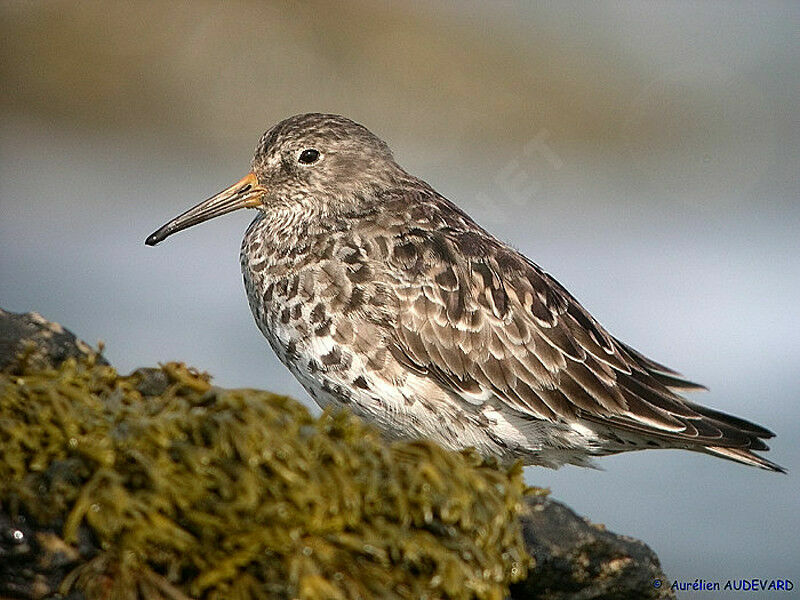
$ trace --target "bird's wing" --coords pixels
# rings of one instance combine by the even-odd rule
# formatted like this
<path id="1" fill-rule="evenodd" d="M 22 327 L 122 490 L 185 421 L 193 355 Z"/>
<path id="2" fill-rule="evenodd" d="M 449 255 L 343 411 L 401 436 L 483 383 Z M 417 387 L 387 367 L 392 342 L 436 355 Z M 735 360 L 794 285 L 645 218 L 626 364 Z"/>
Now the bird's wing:
<path id="1" fill-rule="evenodd" d="M 758 438 L 772 436 L 769 431 L 751 423 L 708 411 L 683 399 L 675 390 L 702 387 L 682 379 L 676 372 L 648 358 L 611 336 L 558 282 L 519 253 L 490 236 L 462 214 L 457 222 L 433 227 L 430 216 L 418 220 L 425 226 L 407 226 L 395 239 L 387 259 L 391 272 L 399 275 L 394 286 L 398 312 L 389 334 L 392 354 L 407 367 L 433 379 L 440 385 L 477 404 L 494 397 L 516 412 L 538 419 L 567 422 L 580 418 L 659 437 L 696 444 L 760 449 L 765 446 Z"/>

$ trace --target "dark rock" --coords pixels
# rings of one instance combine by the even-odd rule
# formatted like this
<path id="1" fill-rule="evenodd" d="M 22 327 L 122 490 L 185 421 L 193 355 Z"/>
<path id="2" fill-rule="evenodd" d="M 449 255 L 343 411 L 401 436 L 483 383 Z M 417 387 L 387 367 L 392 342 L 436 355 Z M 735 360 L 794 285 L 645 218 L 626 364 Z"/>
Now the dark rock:
<path id="1" fill-rule="evenodd" d="M 34 556 L 40 553 L 40 549 L 35 539 L 35 531 L 21 518 L 12 520 L 5 512 L 0 512 L 0 597 L 16 594 L 32 586 Z"/>
<path id="2" fill-rule="evenodd" d="M 526 548 L 536 563 L 525 580 L 512 586 L 511 599 L 572 600 L 589 600 L 666 599 L 675 597 L 662 571 L 657 557 L 653 551 L 641 541 L 607 531 L 603 526 L 596 525 L 581 517 L 564 505 L 545 496 L 530 496 L 526 499 L 531 511 L 521 519 Z"/>
<path id="3" fill-rule="evenodd" d="M 142 394 L 148 396 L 153 396 L 162 394 L 167 388 L 169 384 L 169 379 L 161 369 L 151 368 L 140 368 L 133 372 L 132 375 L 137 375 L 141 378 L 140 382 L 137 386 L 137 390 Z"/>
<path id="4" fill-rule="evenodd" d="M 0 309 L 0 370 L 4 369 L 17 360 L 22 354 L 30 364 L 40 368 L 57 366 L 69 357 L 85 357 L 95 353 L 91 347 L 57 323 L 50 322 L 37 313 L 12 313 Z M 109 364 L 102 356 L 97 356 L 97 364 Z"/>
<path id="5" fill-rule="evenodd" d="M 0 509 L 0 598 L 36 599 L 53 597 L 62 581 L 82 561 L 79 551 L 64 542 L 54 531 L 38 527 L 21 516 L 13 519 L 5 512 Z M 82 600 L 83 594 L 71 594 L 67 596 L 55 596 L 63 600 Z"/>

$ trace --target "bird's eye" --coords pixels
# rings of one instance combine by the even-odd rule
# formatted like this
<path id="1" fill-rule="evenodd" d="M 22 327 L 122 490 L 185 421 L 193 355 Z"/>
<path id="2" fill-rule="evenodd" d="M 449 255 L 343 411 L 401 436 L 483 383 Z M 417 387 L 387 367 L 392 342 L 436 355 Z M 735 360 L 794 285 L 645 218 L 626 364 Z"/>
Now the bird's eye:
<path id="1" fill-rule="evenodd" d="M 315 162 L 319 159 L 320 155 L 319 151 L 315 149 L 307 149 L 302 151 L 298 159 L 300 163 L 307 164 L 311 164 Z"/>

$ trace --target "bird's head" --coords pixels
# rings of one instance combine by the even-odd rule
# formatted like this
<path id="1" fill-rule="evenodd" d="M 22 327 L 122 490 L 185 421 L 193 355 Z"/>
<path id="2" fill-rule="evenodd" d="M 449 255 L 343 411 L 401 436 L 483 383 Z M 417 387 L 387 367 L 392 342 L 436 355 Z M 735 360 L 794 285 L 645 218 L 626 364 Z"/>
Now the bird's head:
<path id="1" fill-rule="evenodd" d="M 271 210 L 295 210 L 323 216 L 334 216 L 363 206 L 382 189 L 390 188 L 406 174 L 395 162 L 387 144 L 361 125 L 339 115 L 308 113 L 291 117 L 275 125 L 262 136 L 258 144 L 249 173 L 235 184 L 195 206 L 161 227 L 147 238 L 146 245 L 155 245 L 173 233 L 241 208 L 255 208 L 267 212 Z"/>

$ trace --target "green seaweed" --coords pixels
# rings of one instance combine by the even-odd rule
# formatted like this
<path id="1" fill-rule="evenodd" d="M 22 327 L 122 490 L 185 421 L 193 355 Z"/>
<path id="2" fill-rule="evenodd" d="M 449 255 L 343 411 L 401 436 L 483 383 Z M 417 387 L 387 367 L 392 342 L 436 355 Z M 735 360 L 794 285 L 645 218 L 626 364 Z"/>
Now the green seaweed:
<path id="1" fill-rule="evenodd" d="M 88 598 L 238 599 L 275 598 L 330 599 L 503 599 L 510 582 L 523 578 L 529 565 L 517 519 L 525 492 L 520 465 L 506 469 L 485 461 L 474 452 L 452 453 L 424 441 L 385 443 L 376 432 L 347 412 L 325 412 L 316 420 L 295 400 L 261 391 L 213 387 L 208 376 L 176 362 L 124 376 L 90 359 L 68 359 L 59 368 L 35 369 L 24 363 L 0 376 L 0 503 L 4 509 L 56 528 L 67 543 L 77 545 L 82 530 L 89 530 L 100 548 L 62 582 L 61 591 L 79 590 Z"/>

